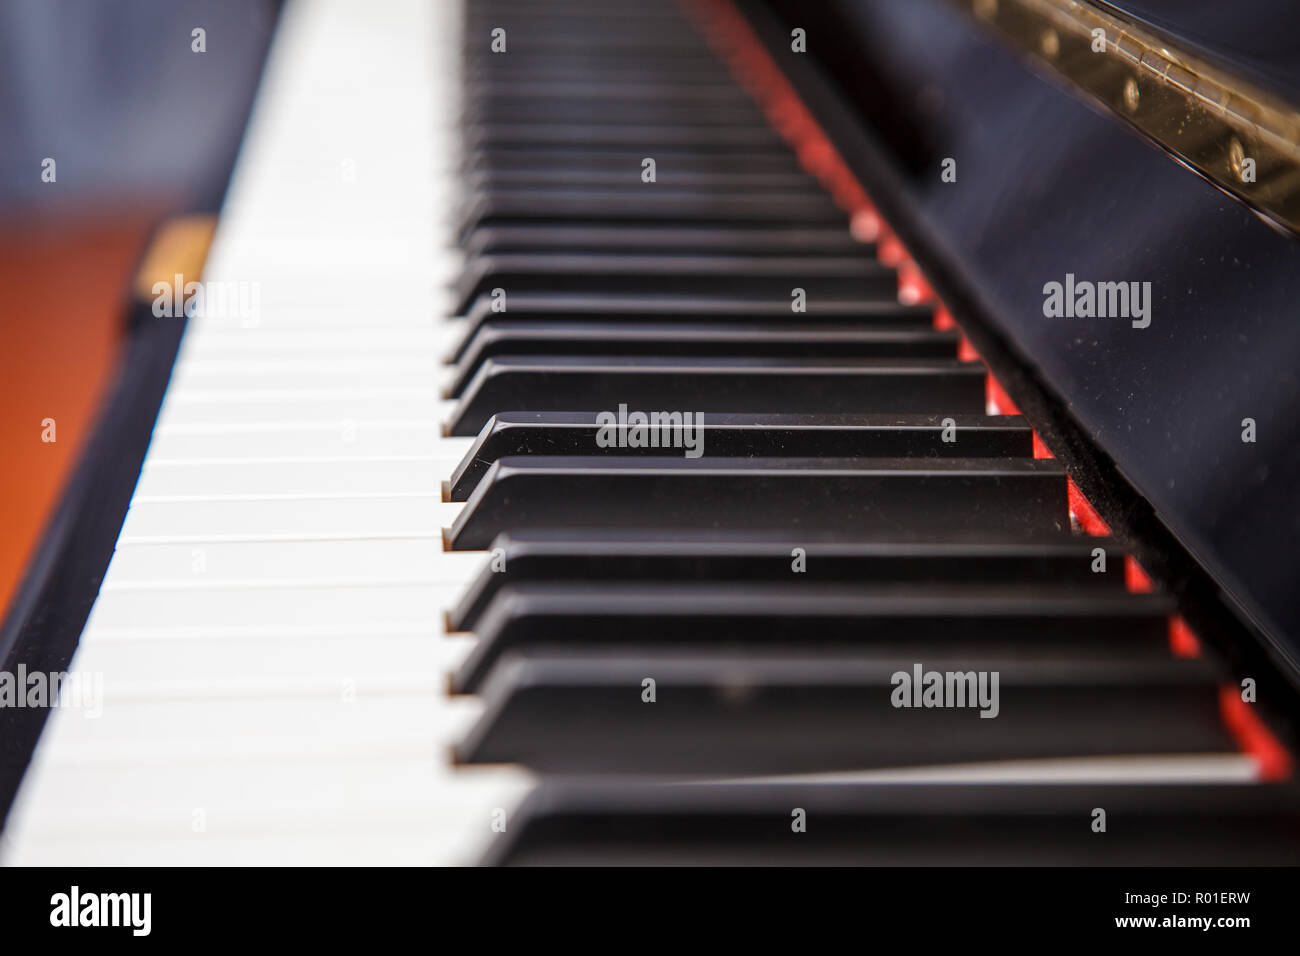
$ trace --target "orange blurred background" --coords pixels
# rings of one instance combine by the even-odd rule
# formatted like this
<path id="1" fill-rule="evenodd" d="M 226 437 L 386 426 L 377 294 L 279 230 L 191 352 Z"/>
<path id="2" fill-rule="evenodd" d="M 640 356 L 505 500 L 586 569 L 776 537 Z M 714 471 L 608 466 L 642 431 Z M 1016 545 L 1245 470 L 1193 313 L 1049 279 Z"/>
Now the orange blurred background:
<path id="1" fill-rule="evenodd" d="M 0 442 L 5 466 L 0 471 L 0 501 L 4 501 L 4 533 L 0 540 L 0 608 L 6 608 L 96 420 L 97 410 L 119 356 L 131 276 L 149 235 L 167 207 L 156 200 L 90 210 L 70 209 L 13 215 L 0 222 L 0 297 L 5 317 L 0 360 Z M 54 442 L 43 441 L 45 419 L 54 419 Z"/>
<path id="2" fill-rule="evenodd" d="M 136 0 L 128 4 L 104 4 L 94 0 L 10 0 L 0 5 L 0 58 L 6 76 L 0 90 L 0 318 L 0 615 L 8 608 L 96 423 L 127 341 L 133 279 L 157 227 L 174 216 L 218 211 L 279 11 L 279 0 Z M 206 50 L 195 51 L 191 36 L 196 26 L 206 30 Z M 54 419 L 55 442 L 42 441 L 45 419 Z M 42 174 L 51 158 L 58 163 L 53 181 Z"/>

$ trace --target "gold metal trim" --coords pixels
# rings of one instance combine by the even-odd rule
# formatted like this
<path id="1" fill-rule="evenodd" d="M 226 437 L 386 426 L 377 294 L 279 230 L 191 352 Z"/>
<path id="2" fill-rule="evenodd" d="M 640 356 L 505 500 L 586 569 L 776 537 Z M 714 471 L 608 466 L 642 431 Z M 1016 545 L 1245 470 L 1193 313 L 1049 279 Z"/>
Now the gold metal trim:
<path id="1" fill-rule="evenodd" d="M 1225 70 L 1174 47 L 1168 39 L 1082 0 L 950 0 L 1027 54 L 1034 61 L 1058 73 L 1196 171 L 1273 222 L 1300 236 L 1300 113 L 1290 104 L 1231 75 Z"/>
<path id="2" fill-rule="evenodd" d="M 216 227 L 216 217 L 211 215 L 190 215 L 167 220 L 158 228 L 140 264 L 133 284 L 136 297 L 141 301 L 149 301 L 155 298 L 154 284 L 159 281 L 171 284 L 177 274 L 187 281 L 199 280 Z"/>

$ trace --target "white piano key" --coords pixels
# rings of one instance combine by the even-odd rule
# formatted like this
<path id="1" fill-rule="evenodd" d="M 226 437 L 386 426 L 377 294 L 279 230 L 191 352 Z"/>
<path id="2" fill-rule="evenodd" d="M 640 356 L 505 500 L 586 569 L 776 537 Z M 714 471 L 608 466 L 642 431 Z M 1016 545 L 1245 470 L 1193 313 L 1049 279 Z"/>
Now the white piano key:
<path id="1" fill-rule="evenodd" d="M 369 681 L 350 677 L 288 680 L 251 679 L 241 682 L 206 681 L 198 679 L 149 684 L 112 678 L 112 673 L 104 675 L 102 715 L 94 717 L 67 710 L 60 729 L 71 747 L 77 739 L 96 743 L 107 740 L 141 743 L 140 754 L 175 764 L 174 754 L 202 739 L 228 740 L 265 737 L 281 741 L 284 752 L 303 746 L 308 738 L 320 738 L 331 748 L 338 740 L 379 739 L 409 731 L 434 749 L 437 717 L 447 717 L 447 706 L 440 698 L 446 687 L 434 674 L 417 674 L 397 680 Z"/>
<path id="2" fill-rule="evenodd" d="M 111 561 L 111 583 L 144 581 L 153 582 L 167 581 L 190 582 L 208 580 L 323 580 L 336 578 L 343 572 L 362 579 L 390 580 L 401 576 L 416 580 L 447 580 L 456 584 L 475 574 L 487 557 L 481 553 L 444 552 L 439 537 L 430 535 L 406 537 L 332 538 L 301 540 L 216 540 L 200 543 L 170 543 L 136 544 L 121 541 Z"/>
<path id="3" fill-rule="evenodd" d="M 181 536 L 191 538 L 234 534 L 273 536 L 316 534 L 371 536 L 410 532 L 433 536 L 452 524 L 462 504 L 440 502 L 441 491 L 427 493 L 415 493 L 297 496 L 231 496 L 224 498 L 189 496 L 141 496 L 131 502 L 121 533 L 134 539 Z"/>
<path id="4" fill-rule="evenodd" d="M 423 633 L 386 634 L 383 628 L 360 628 L 348 632 L 309 632 L 293 636 L 257 634 L 253 636 L 217 635 L 185 637 L 155 636 L 146 631 L 115 632 L 107 628 L 90 632 L 78 651 L 76 668 L 83 673 L 119 674 L 138 682 L 159 682 L 185 674 L 201 674 L 213 681 L 237 681 L 252 675 L 281 679 L 305 677 L 344 679 L 369 679 L 387 676 L 406 666 L 419 673 L 437 672 L 450 652 L 430 627 Z M 367 646 L 367 654 L 356 653 L 359 645 Z"/>
<path id="5" fill-rule="evenodd" d="M 408 386 L 415 389 L 432 382 L 441 367 L 432 355 L 414 356 L 408 355 L 385 355 L 353 356 L 334 358 L 272 358 L 183 360 L 174 368 L 173 383 L 188 390 L 258 388 L 270 379 L 282 388 L 305 389 L 329 388 L 340 383 L 356 388 Z"/>
<path id="6" fill-rule="evenodd" d="M 136 490 L 137 496 L 172 495 L 283 494 L 337 492 L 391 493 L 396 492 L 427 492 L 438 487 L 445 471 L 441 459 L 429 456 L 353 458 L 333 457 L 279 457 L 166 459 L 154 460 L 153 455 L 142 471 Z"/>
<path id="7" fill-rule="evenodd" d="M 364 457 L 436 456 L 437 461 L 458 463 L 473 442 L 468 438 L 441 439 L 439 435 L 440 422 L 432 417 L 426 419 L 385 421 L 295 421 L 291 420 L 232 424 L 197 423 L 163 426 L 155 429 L 150 454 L 161 459 L 260 457 L 288 456 L 309 457 Z"/>
<path id="8" fill-rule="evenodd" d="M 136 802 L 58 814 L 33 822 L 4 848 L 7 861 L 17 865 L 246 865 L 251 861 L 282 865 L 471 864 L 494 837 L 490 825 L 496 808 L 511 810 L 526 792 L 530 779 L 513 768 L 465 769 L 450 778 L 437 772 L 435 761 L 420 763 L 421 771 L 402 775 L 402 789 L 411 799 L 399 807 L 357 799 L 342 807 L 324 808 L 292 802 L 292 793 L 307 791 L 306 781 L 273 803 L 251 810 L 223 805 L 212 800 L 188 805 L 176 798 L 166 813 Z M 349 765 L 344 772 L 356 773 L 357 768 Z"/>
<path id="9" fill-rule="evenodd" d="M 197 327 L 186 332 L 184 358 L 193 355 L 208 360 L 242 359 L 248 356 L 279 355 L 297 358 L 321 356 L 381 355 L 387 360 L 409 356 L 414 349 L 422 356 L 432 354 L 442 343 L 445 337 L 431 329 L 374 328 L 301 331 L 255 327 Z"/>
<path id="10" fill-rule="evenodd" d="M 147 587 L 122 587 L 107 581 L 88 621 L 88 626 L 165 626 L 177 620 L 194 619 L 218 626 L 262 623 L 270 626 L 381 623 L 390 621 L 435 620 L 441 608 L 456 597 L 456 585 L 448 583 L 417 584 L 405 579 L 377 585 L 359 577 L 326 580 L 316 587 L 299 586 L 270 579 L 257 586 L 243 582 L 180 586 L 179 582 Z"/>
<path id="11" fill-rule="evenodd" d="M 399 812 L 415 815 L 432 810 L 433 789 L 451 775 L 436 772 L 443 755 L 415 748 L 382 745 L 378 739 L 369 755 L 325 752 L 298 761 L 278 754 L 262 759 L 244 759 L 222 752 L 197 754 L 196 759 L 185 761 L 177 774 L 171 767 L 139 766 L 131 770 L 145 786 L 140 787 L 101 766 L 60 764 L 68 785 L 50 794 L 55 805 L 74 813 L 82 804 L 78 793 L 93 789 L 107 805 L 125 810 L 163 822 L 169 817 L 188 831 L 193 808 L 202 808 L 209 817 L 253 816 L 290 808 L 297 812 L 344 811 L 357 806 L 372 814 Z"/>
<path id="12" fill-rule="evenodd" d="M 261 329 L 306 335 L 317 329 L 326 331 L 387 330 L 395 332 L 421 331 L 436 327 L 434 316 L 450 307 L 451 294 L 430 278 L 420 282 L 420 291 L 428 296 L 418 301 L 375 304 L 373 286 L 320 287 L 296 291 L 293 286 L 280 287 L 269 282 L 261 283 L 258 314 L 250 321 L 234 315 L 196 317 L 193 327 L 202 331 L 246 332 Z"/>
<path id="13" fill-rule="evenodd" d="M 446 421 L 444 406 L 439 404 L 437 389 L 431 385 L 427 387 L 382 388 L 377 387 L 329 389 L 325 387 L 292 389 L 278 388 L 247 389 L 236 392 L 208 389 L 186 389 L 169 396 L 159 415 L 160 425 L 200 423 L 222 424 L 241 423 L 261 423 L 288 420 L 302 420 L 340 424 L 368 419 L 427 418 L 432 414 L 439 421 Z"/>
<path id="14" fill-rule="evenodd" d="M 52 864 L 469 863 L 491 837 L 492 811 L 515 806 L 530 780 L 516 768 L 452 769 L 445 755 L 479 705 L 445 695 L 446 677 L 473 641 L 444 635 L 442 613 L 486 556 L 443 552 L 441 534 L 462 506 L 441 501 L 440 486 L 471 442 L 440 435 L 450 404 L 439 399 L 440 361 L 463 332 L 447 315 L 450 282 L 462 265 L 449 233 L 457 200 L 459 4 L 399 0 L 376 7 L 338 0 L 291 0 L 283 15 L 206 268 L 205 282 L 234 284 L 257 308 L 221 311 L 213 299 L 191 319 L 135 496 L 73 666 L 104 681 L 101 716 L 54 709 L 15 806 L 1 851 L 6 862 Z"/>

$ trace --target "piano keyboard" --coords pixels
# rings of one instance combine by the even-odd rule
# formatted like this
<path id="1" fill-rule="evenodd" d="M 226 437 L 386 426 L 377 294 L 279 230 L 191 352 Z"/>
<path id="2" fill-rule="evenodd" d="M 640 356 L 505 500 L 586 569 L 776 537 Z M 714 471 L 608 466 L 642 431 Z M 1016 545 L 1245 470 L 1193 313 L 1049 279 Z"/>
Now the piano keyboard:
<path id="1" fill-rule="evenodd" d="M 718 6 L 564 0 L 366 5 L 296 0 L 287 6 L 204 278 L 259 286 L 256 321 L 199 314 L 190 322 L 133 501 L 73 667 L 105 676 L 103 717 L 53 711 L 6 830 L 6 862 L 50 864 L 407 863 L 1271 863 L 1300 861 L 1300 820 L 1286 760 L 1216 661 L 1171 650 L 1172 600 L 1128 587 L 1122 547 L 1072 527 L 1065 469 L 1036 453 L 1030 424 L 988 406 L 985 369 L 924 304 L 899 304 L 899 274 L 849 233 L 848 215 L 807 171 L 713 50 L 737 53 Z M 927 672 L 996 676 L 995 696 L 936 708 L 920 687 Z"/>

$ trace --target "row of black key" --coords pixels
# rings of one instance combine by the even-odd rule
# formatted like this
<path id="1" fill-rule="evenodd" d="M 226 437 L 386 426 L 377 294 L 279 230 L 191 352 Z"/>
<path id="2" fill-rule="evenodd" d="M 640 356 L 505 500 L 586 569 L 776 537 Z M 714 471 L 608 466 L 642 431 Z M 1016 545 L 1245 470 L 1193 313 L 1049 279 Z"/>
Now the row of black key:
<path id="1" fill-rule="evenodd" d="M 987 761 L 1233 759 L 1239 747 L 1219 713 L 1224 673 L 1209 659 L 1177 659 L 1169 651 L 1169 599 L 1126 590 L 1120 545 L 1071 531 L 1064 469 L 1033 455 L 1032 433 L 1023 418 L 986 415 L 983 365 L 959 360 L 956 335 L 934 330 L 929 309 L 898 304 L 895 275 L 849 235 L 845 216 L 802 169 L 673 3 L 492 0 L 467 9 L 463 248 L 467 264 L 454 290 L 465 328 L 448 361 L 449 434 L 478 437 L 442 491 L 465 507 L 443 538 L 448 549 L 492 550 L 491 560 L 446 621 L 478 638 L 447 689 L 482 695 L 486 711 L 455 752 L 460 763 L 518 762 L 548 776 L 492 850 L 490 863 L 1293 862 L 1300 858 L 1297 817 L 1270 787 L 969 786 L 826 782 L 825 776 Z M 895 707 L 897 674 L 970 674 L 971 707 Z M 1089 829 L 1090 812 L 1102 804 L 1120 821 L 1104 842 Z M 981 698 L 975 675 L 997 673 L 998 694 Z M 803 834 L 789 827 L 792 806 L 817 819 Z M 640 435 L 627 411 L 647 413 Z"/>

